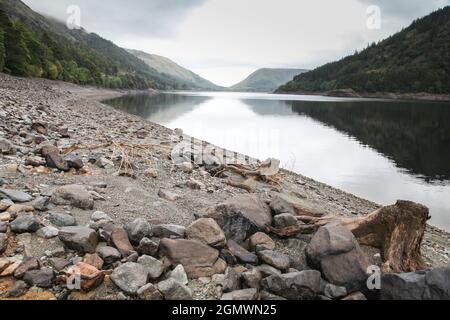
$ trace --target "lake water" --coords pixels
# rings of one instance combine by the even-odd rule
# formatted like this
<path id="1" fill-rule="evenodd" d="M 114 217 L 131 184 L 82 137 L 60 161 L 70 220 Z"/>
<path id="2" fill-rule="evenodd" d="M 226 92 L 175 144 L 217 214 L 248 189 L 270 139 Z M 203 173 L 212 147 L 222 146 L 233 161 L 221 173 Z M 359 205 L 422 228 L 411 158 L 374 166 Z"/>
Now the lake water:
<path id="1" fill-rule="evenodd" d="M 153 96 L 139 95 L 123 97 L 106 102 L 117 108 L 173 129 L 180 128 L 187 134 L 233 151 L 239 152 L 262 160 L 271 157 L 280 159 L 283 167 L 383 205 L 392 204 L 398 199 L 412 200 L 427 205 L 432 216 L 431 224 L 450 231 L 450 103 L 411 102 L 284 95 L 241 93 L 205 93 L 177 92 Z"/>

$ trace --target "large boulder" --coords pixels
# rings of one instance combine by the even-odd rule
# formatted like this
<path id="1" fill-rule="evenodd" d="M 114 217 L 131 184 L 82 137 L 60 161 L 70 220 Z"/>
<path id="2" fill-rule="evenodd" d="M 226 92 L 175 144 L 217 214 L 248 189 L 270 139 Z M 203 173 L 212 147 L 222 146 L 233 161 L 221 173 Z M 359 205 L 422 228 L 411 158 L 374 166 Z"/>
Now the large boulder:
<path id="1" fill-rule="evenodd" d="M 123 291 L 128 294 L 132 295 L 136 295 L 139 289 L 144 286 L 147 282 L 148 278 L 148 271 L 143 265 L 136 263 L 132 262 L 128 262 L 116 268 L 111 275 L 111 280 Z"/>
<path id="2" fill-rule="evenodd" d="M 365 283 L 368 277 L 367 273 L 368 263 L 367 257 L 360 247 L 353 234 L 341 224 L 333 223 L 322 227 L 317 231 L 306 248 L 306 254 L 309 264 L 314 268 L 320 270 L 327 281 L 338 286 L 345 286 L 349 292 L 358 291 Z"/>
<path id="3" fill-rule="evenodd" d="M 33 233 L 40 229 L 40 222 L 38 218 L 31 214 L 22 214 L 13 221 L 10 225 L 11 230 L 16 233 Z"/>
<path id="4" fill-rule="evenodd" d="M 51 200 L 53 204 L 60 205 L 70 205 L 82 209 L 87 209 L 92 210 L 94 206 L 94 200 L 91 192 L 87 190 L 85 186 L 75 184 L 71 185 L 62 186 L 58 188 L 52 193 Z"/>
<path id="5" fill-rule="evenodd" d="M 262 285 L 264 289 L 284 298 L 292 300 L 310 300 L 315 299 L 321 290 L 321 273 L 315 270 L 307 270 L 305 271 L 275 275 L 270 276 L 262 280 Z"/>
<path id="6" fill-rule="evenodd" d="M 381 299 L 388 300 L 450 300 L 450 268 L 438 268 L 411 273 L 393 274 L 394 273 L 383 274 L 381 280 L 381 289 L 380 291 Z"/>
<path id="7" fill-rule="evenodd" d="M 268 205 L 257 197 L 253 195 L 238 195 L 213 208 L 208 209 L 208 217 L 213 218 L 217 222 L 224 232 L 227 239 L 232 239 L 238 243 L 242 243 L 250 236 L 259 231 L 265 231 L 266 228 L 272 224 L 272 215 Z"/>
<path id="8" fill-rule="evenodd" d="M 10 189 L 6 189 L 2 188 L 0 190 L 0 199 L 9 199 L 17 203 L 22 203 L 31 201 L 33 199 L 32 196 L 22 191 Z"/>
<path id="9" fill-rule="evenodd" d="M 186 272 L 191 279 L 202 277 L 209 277 L 216 273 L 214 266 L 218 259 L 219 253 L 217 250 L 199 242 L 191 240 L 179 239 L 175 240 L 166 238 L 161 240 L 160 245 L 160 250 L 162 254 L 166 255 L 172 264 L 173 265 L 181 264 L 185 268 Z"/>
<path id="10" fill-rule="evenodd" d="M 197 240 L 208 245 L 215 247 L 221 247 L 225 245 L 226 241 L 225 235 L 223 231 L 214 219 L 210 218 L 202 218 L 193 222 L 186 230 L 187 238 L 190 239 Z"/>
<path id="11" fill-rule="evenodd" d="M 77 251 L 81 253 L 95 253 L 98 242 L 98 238 L 97 234 L 94 230 L 87 227 L 79 226 L 73 226 L 61 228 L 58 235 L 60 240 L 70 249 Z"/>

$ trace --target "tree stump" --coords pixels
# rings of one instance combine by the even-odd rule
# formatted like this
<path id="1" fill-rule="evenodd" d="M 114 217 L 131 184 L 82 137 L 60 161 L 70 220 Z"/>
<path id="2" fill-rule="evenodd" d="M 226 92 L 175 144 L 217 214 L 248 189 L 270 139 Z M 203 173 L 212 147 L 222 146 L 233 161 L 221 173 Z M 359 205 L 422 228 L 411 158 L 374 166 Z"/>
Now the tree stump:
<path id="1" fill-rule="evenodd" d="M 382 272 L 392 272 L 396 273 L 405 272 L 412 272 L 417 270 L 424 269 L 426 265 L 421 256 L 420 249 L 426 227 L 426 221 L 430 218 L 428 207 L 408 201 L 399 201 L 394 205 L 388 206 L 381 208 L 366 216 L 358 219 L 346 220 L 344 224 L 355 236 L 360 244 L 374 247 L 380 249 L 383 263 L 382 268 Z"/>

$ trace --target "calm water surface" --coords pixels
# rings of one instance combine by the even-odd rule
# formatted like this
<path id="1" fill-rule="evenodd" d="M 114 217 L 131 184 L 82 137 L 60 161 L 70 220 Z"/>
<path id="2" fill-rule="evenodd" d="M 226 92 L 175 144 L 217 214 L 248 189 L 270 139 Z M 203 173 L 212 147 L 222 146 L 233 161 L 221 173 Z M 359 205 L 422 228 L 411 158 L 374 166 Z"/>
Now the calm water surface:
<path id="1" fill-rule="evenodd" d="M 182 128 L 185 133 L 228 149 L 262 159 L 273 157 L 281 159 L 283 167 L 381 204 L 392 204 L 398 199 L 412 200 L 429 206 L 432 217 L 431 224 L 450 230 L 450 103 L 407 102 L 303 96 L 238 93 L 192 93 L 178 92 L 153 96 L 137 95 L 118 98 L 107 102 L 117 108 L 171 128 Z"/>

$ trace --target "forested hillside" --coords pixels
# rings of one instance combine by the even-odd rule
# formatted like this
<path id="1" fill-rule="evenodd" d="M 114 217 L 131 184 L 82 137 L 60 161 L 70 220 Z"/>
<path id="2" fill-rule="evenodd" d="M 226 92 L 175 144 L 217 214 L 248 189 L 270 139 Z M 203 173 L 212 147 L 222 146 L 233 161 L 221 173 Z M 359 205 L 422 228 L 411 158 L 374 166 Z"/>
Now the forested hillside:
<path id="1" fill-rule="evenodd" d="M 0 0 L 0 71 L 19 76 L 48 78 L 82 84 L 101 86 L 113 88 L 125 88 L 142 89 L 146 88 L 171 89 L 177 89 L 181 87 L 178 81 L 151 68 L 142 61 L 123 49 L 93 33 L 88 33 L 83 30 L 69 30 L 64 24 L 42 16 L 34 12 L 19 0 Z"/>
<path id="2" fill-rule="evenodd" d="M 309 92 L 326 91 L 350 88 L 358 92 L 379 92 L 412 93 L 424 92 L 433 93 L 450 93 L 450 5 L 414 22 L 409 27 L 377 44 L 374 43 L 361 52 L 345 58 L 337 62 L 329 63 L 314 70 L 300 75 L 278 89 L 279 92 Z"/>

